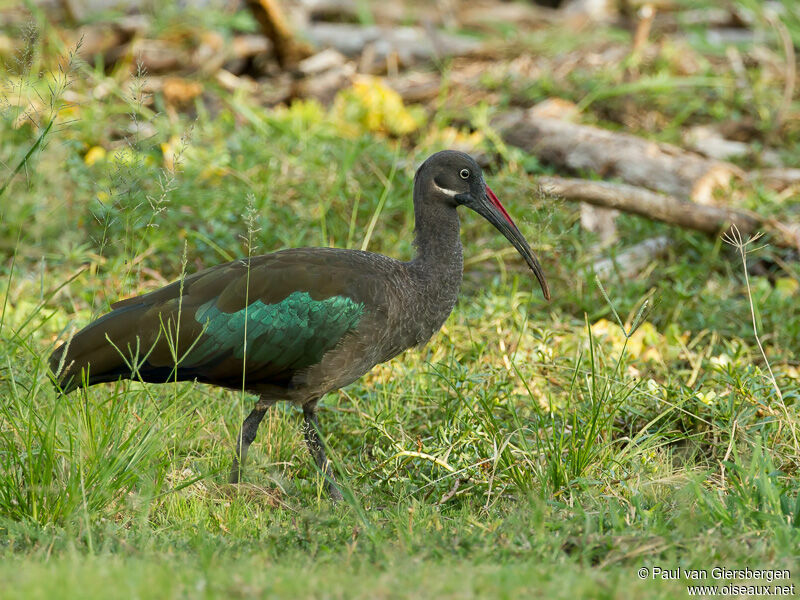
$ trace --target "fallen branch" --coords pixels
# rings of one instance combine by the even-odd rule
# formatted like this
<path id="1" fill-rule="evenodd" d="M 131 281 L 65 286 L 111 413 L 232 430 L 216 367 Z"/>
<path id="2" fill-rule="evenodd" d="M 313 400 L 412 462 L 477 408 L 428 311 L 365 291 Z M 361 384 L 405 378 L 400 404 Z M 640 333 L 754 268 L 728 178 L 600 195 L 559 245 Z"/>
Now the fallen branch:
<path id="1" fill-rule="evenodd" d="M 356 69 L 355 64 L 347 61 L 342 54 L 332 49 L 326 49 L 300 62 L 297 67 L 297 73 L 303 75 L 303 79 L 297 79 L 293 84 L 292 94 L 297 97 L 306 98 L 314 98 L 326 105 L 331 104 L 337 92 L 341 89 L 351 85 Z"/>
<path id="2" fill-rule="evenodd" d="M 771 233 L 776 244 L 783 247 L 800 248 L 800 232 L 797 228 L 780 224 L 773 219 L 765 218 L 752 212 L 693 203 L 626 184 L 544 176 L 537 180 L 543 192 L 570 200 L 587 202 L 594 205 L 640 215 L 656 220 L 713 235 L 728 231 L 733 224 L 743 233 L 751 234 L 761 230 Z"/>
<path id="3" fill-rule="evenodd" d="M 387 60 L 393 57 L 402 65 L 410 65 L 419 61 L 427 61 L 450 56 L 461 56 L 473 52 L 480 47 L 480 43 L 472 39 L 438 31 L 428 31 L 419 27 L 385 27 L 374 25 L 367 26 L 345 23 L 314 23 L 304 32 L 318 48 L 333 48 L 348 57 L 355 57 L 369 51 L 372 55 L 370 60 L 362 60 L 371 69 L 376 64 L 385 64 Z"/>
<path id="4" fill-rule="evenodd" d="M 697 125 L 687 129 L 683 137 L 684 144 L 689 148 L 709 158 L 723 161 L 746 157 L 757 159 L 760 164 L 768 166 L 781 166 L 781 160 L 776 151 L 768 148 L 761 148 L 751 143 L 726 138 L 717 127 L 708 125 Z"/>
<path id="5" fill-rule="evenodd" d="M 782 190 L 790 186 L 800 185 L 800 168 L 771 168 L 751 172 L 749 175 L 749 181 L 762 181 L 769 185 L 778 189 Z"/>
<path id="6" fill-rule="evenodd" d="M 622 278 L 630 278 L 641 272 L 653 260 L 665 255 L 672 242 L 667 236 L 659 236 L 641 242 L 629 248 L 613 257 L 601 259 L 594 263 L 593 270 L 597 276 L 604 277 L 616 271 Z"/>
<path id="7" fill-rule="evenodd" d="M 247 0 L 248 7 L 259 24 L 262 31 L 272 42 L 276 58 L 280 66 L 285 69 L 292 68 L 301 60 L 311 55 L 312 51 L 308 45 L 296 39 L 290 28 L 277 0 Z"/>
<path id="8" fill-rule="evenodd" d="M 727 190 L 733 177 L 742 175 L 734 165 L 705 158 L 672 145 L 653 142 L 633 135 L 573 123 L 566 120 L 538 117 L 533 109 L 525 112 L 510 113 L 497 118 L 493 123 L 507 143 L 524 149 L 551 164 L 575 171 L 592 171 L 604 177 L 617 177 L 633 185 L 663 192 L 681 198 L 689 199 L 702 204 L 710 204 L 716 190 Z"/>
<path id="9" fill-rule="evenodd" d="M 609 245 L 615 241 L 617 237 L 616 219 L 619 213 L 617 210 L 604 208 L 585 202 L 581 202 L 580 207 L 580 221 L 582 229 L 592 232 L 598 235 L 601 247 Z"/>

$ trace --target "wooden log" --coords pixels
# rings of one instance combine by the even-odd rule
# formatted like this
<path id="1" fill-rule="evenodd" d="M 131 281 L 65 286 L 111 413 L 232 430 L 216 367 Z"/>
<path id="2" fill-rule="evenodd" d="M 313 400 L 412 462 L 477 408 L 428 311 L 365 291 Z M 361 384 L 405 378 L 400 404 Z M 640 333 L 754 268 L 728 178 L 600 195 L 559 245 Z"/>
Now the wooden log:
<path id="1" fill-rule="evenodd" d="M 272 48 L 272 44 L 268 38 L 260 34 L 241 34 L 234 37 L 231 44 L 231 48 L 232 58 L 240 60 L 248 59 L 261 54 L 266 54 L 270 52 Z"/>
<path id="2" fill-rule="evenodd" d="M 113 22 L 98 22 L 80 27 L 72 37 L 74 46 L 81 39 L 80 47 L 78 53 L 81 58 L 93 64 L 97 56 L 101 57 L 108 68 L 124 56 L 128 44 L 134 37 L 143 35 L 150 27 L 150 20 L 141 14 L 118 18 Z"/>
<path id="3" fill-rule="evenodd" d="M 586 202 L 599 206 L 640 215 L 656 220 L 713 235 L 728 231 L 734 224 L 742 234 L 753 234 L 760 230 L 770 233 L 775 243 L 783 247 L 800 248 L 800 230 L 795 226 L 788 226 L 748 211 L 697 204 L 625 184 L 548 176 L 538 177 L 538 182 L 543 192 L 570 200 Z"/>
<path id="4" fill-rule="evenodd" d="M 461 4 L 456 15 L 458 22 L 463 26 L 472 29 L 495 31 L 491 28 L 501 24 L 513 23 L 518 27 L 533 27 L 557 23 L 559 19 L 558 14 L 555 10 L 536 5 L 532 3 L 510 2 L 496 3 L 470 2 Z"/>
<path id="5" fill-rule="evenodd" d="M 672 240 L 666 236 L 659 236 L 642 241 L 614 256 L 596 261 L 592 266 L 594 273 L 600 277 L 605 277 L 616 272 L 621 278 L 628 278 L 636 276 L 654 260 L 665 255 L 672 244 Z"/>
<path id="6" fill-rule="evenodd" d="M 716 127 L 708 125 L 697 125 L 687 129 L 682 137 L 685 145 L 698 153 L 710 158 L 723 161 L 746 157 L 751 157 L 758 160 L 761 165 L 776 167 L 781 165 L 781 160 L 776 151 L 768 148 L 761 148 L 753 144 L 744 141 L 728 139 Z"/>
<path id="7" fill-rule="evenodd" d="M 355 0 L 304 0 L 303 5 L 307 12 L 308 21 L 339 22 L 358 22 L 359 18 L 359 7 Z"/>
<path id="8" fill-rule="evenodd" d="M 705 158 L 672 145 L 655 142 L 636 136 L 556 119 L 538 117 L 533 110 L 511 113 L 498 117 L 493 123 L 507 143 L 522 148 L 549 163 L 574 171 L 593 171 L 604 177 L 617 177 L 630 184 L 655 190 L 703 204 L 711 204 L 716 190 L 727 190 L 733 177 L 740 175 L 739 169 L 732 164 Z"/>
<path id="9" fill-rule="evenodd" d="M 293 96 L 304 98 L 315 98 L 325 105 L 331 104 L 336 94 L 340 89 L 351 86 L 356 67 L 354 63 L 350 62 L 340 53 L 333 49 L 326 49 L 298 63 L 297 73 L 303 75 L 303 79 L 298 79 L 293 83 Z"/>
<path id="10" fill-rule="evenodd" d="M 617 234 L 616 219 L 619 213 L 617 210 L 604 208 L 585 202 L 581 202 L 580 207 L 580 221 L 582 229 L 595 233 L 599 239 L 600 246 L 607 246 L 614 242 L 617 238 Z"/>
<path id="11" fill-rule="evenodd" d="M 481 44 L 472 39 L 439 31 L 428 31 L 419 27 L 385 27 L 374 25 L 366 26 L 344 23 L 313 23 L 305 32 L 309 39 L 320 48 L 333 48 L 349 57 L 356 57 L 369 48 L 374 52 L 373 62 L 385 63 L 389 57 L 396 55 L 396 60 L 405 65 L 451 56 L 462 56 L 477 50 Z"/>
<path id="12" fill-rule="evenodd" d="M 280 66 L 285 69 L 293 68 L 299 61 L 311 55 L 312 51 L 308 45 L 296 39 L 285 17 L 277 0 L 247 0 L 247 5 L 259 24 L 263 33 L 270 39 L 273 45 L 276 58 Z"/>
<path id="13" fill-rule="evenodd" d="M 791 186 L 800 185 L 800 168 L 790 168 L 773 168 L 754 171 L 749 174 L 750 181 L 762 181 L 771 187 L 782 190 Z"/>
<path id="14" fill-rule="evenodd" d="M 191 62 L 189 53 L 165 41 L 143 38 L 134 40 L 130 47 L 130 52 L 133 56 L 136 64 L 140 64 L 147 74 L 159 74 L 179 71 L 186 68 Z"/>
<path id="15" fill-rule="evenodd" d="M 438 72 L 427 72 L 416 70 L 412 70 L 401 74 L 396 77 L 387 78 L 386 83 L 393 89 L 398 92 L 406 104 L 419 103 L 427 102 L 437 97 L 441 92 L 441 77 Z"/>

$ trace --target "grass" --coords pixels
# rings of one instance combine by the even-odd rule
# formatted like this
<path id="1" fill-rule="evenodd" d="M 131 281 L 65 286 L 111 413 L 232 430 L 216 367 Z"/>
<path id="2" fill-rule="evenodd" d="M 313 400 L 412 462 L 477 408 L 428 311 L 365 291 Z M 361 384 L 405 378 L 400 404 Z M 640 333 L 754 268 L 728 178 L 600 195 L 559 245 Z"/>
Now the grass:
<path id="1" fill-rule="evenodd" d="M 796 437 L 800 375 L 795 361 L 800 335 L 798 269 L 788 256 L 771 247 L 737 246 L 626 216 L 618 221 L 624 244 L 667 232 L 675 241 L 671 255 L 636 278 L 595 282 L 588 269 L 594 240 L 579 230 L 575 208 L 535 193 L 540 164 L 491 136 L 487 108 L 472 109 L 466 126 L 440 115 L 414 133 L 399 137 L 338 121 L 335 113 L 310 102 L 272 110 L 203 82 L 214 99 L 172 119 L 136 85 L 125 91 L 114 74 L 62 60 L 63 89 L 36 75 L 43 66 L 55 64 L 44 37 L 28 37 L 32 52 L 9 66 L 0 127 L 3 199 L 0 205 L 0 398 L 0 588 L 3 598 L 72 597 L 518 597 L 535 589 L 544 597 L 683 597 L 686 582 L 638 579 L 641 566 L 796 569 L 800 542 L 800 457 Z M 193 270 L 241 256 L 308 244 L 363 248 L 406 259 L 412 255 L 411 179 L 419 160 L 442 146 L 453 125 L 485 132 L 479 147 L 502 161 L 485 175 L 543 259 L 555 300 L 545 305 L 518 257 L 488 225 L 473 214 L 462 214 L 466 267 L 461 301 L 443 329 L 426 348 L 408 352 L 323 401 L 320 424 L 346 492 L 346 502 L 332 507 L 302 441 L 298 411 L 277 405 L 263 423 L 239 487 L 224 483 L 239 426 L 253 398 L 189 383 L 151 386 L 122 381 L 59 397 L 49 384 L 45 360 L 60 335 L 102 313 L 118 298 L 154 288 Z M 587 119 L 620 126 L 619 102 L 650 104 L 670 125 L 654 137 L 673 139 L 682 125 L 749 111 L 767 128 L 777 93 L 758 87 L 752 106 L 728 92 L 729 72 L 710 60 L 701 87 L 678 85 L 668 45 L 623 100 L 609 89 L 624 73 L 580 68 L 567 79 L 547 81 L 547 92 L 586 101 Z M 769 190 L 740 189 L 736 202 L 778 214 L 794 211 L 798 197 L 779 198 Z M 797 156 L 797 132 L 789 128 L 775 134 L 783 152 Z M 513 99 L 515 81 L 485 81 L 486 89 Z M 114 91 L 99 101 L 91 93 L 100 82 Z M 761 275 L 742 270 L 758 261 Z"/>

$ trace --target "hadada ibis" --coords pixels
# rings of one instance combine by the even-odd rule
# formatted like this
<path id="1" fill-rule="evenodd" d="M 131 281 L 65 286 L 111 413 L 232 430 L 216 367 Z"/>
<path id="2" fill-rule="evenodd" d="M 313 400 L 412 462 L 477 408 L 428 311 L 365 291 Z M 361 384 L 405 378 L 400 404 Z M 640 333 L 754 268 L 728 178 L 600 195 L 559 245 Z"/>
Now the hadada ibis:
<path id="1" fill-rule="evenodd" d="M 429 157 L 416 172 L 413 191 L 416 255 L 409 263 L 371 252 L 331 248 L 296 248 L 239 260 L 206 269 L 152 292 L 114 303 L 112 311 L 89 324 L 53 352 L 49 362 L 59 389 L 66 394 L 79 387 L 126 378 L 154 383 L 190 380 L 257 394 L 259 398 L 240 429 L 230 480 L 237 483 L 249 448 L 268 408 L 281 399 L 303 408 L 305 440 L 334 500 L 342 498 L 321 441 L 316 409 L 320 397 L 353 382 L 377 365 L 414 346 L 425 344 L 440 328 L 455 305 L 461 283 L 463 263 L 457 209 L 462 204 L 486 218 L 513 244 L 536 276 L 546 300 L 551 296 L 540 264 L 514 222 L 484 180 L 479 165 L 465 153 L 445 150 Z"/>

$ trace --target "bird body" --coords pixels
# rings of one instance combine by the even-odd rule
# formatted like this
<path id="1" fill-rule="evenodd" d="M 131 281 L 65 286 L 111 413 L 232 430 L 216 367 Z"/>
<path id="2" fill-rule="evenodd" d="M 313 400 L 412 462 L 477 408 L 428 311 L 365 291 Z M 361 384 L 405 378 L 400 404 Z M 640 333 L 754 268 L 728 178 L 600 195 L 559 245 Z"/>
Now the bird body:
<path id="1" fill-rule="evenodd" d="M 55 369 L 67 350 L 61 377 L 66 393 L 81 385 L 80 371 L 87 369 L 89 385 L 132 376 L 151 383 L 192 380 L 255 393 L 270 399 L 291 401 L 299 406 L 358 379 L 375 365 L 389 360 L 409 347 L 425 343 L 438 330 L 454 306 L 458 293 L 448 293 L 445 299 L 425 297 L 430 283 L 419 278 L 413 265 L 373 253 L 326 248 L 291 249 L 224 264 L 199 272 L 156 291 L 112 304 L 113 311 L 81 330 L 51 358 Z M 413 305 L 422 308 L 412 319 L 408 313 Z"/>
<path id="2" fill-rule="evenodd" d="M 546 298 L 550 295 L 538 262 L 509 216 L 483 180 L 479 166 L 466 154 L 446 150 L 430 157 L 417 172 L 414 189 L 415 224 L 417 255 L 407 263 L 375 253 L 331 248 L 291 249 L 223 264 L 195 273 L 155 291 L 112 304 L 113 310 L 81 330 L 54 352 L 49 362 L 62 392 L 67 393 L 80 386 L 128 378 L 154 383 L 189 380 L 256 393 L 260 399 L 242 427 L 231 480 L 237 482 L 240 467 L 267 408 L 280 399 L 304 407 L 306 441 L 319 466 L 327 476 L 332 497 L 340 498 L 319 437 L 315 403 L 325 394 L 354 382 L 373 367 L 414 346 L 424 344 L 438 331 L 456 304 L 462 277 L 463 260 L 456 207 L 463 203 L 485 216 L 514 244 L 535 272 Z"/>

